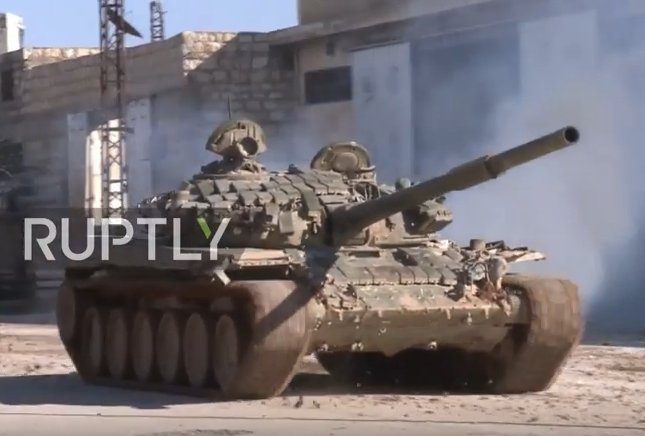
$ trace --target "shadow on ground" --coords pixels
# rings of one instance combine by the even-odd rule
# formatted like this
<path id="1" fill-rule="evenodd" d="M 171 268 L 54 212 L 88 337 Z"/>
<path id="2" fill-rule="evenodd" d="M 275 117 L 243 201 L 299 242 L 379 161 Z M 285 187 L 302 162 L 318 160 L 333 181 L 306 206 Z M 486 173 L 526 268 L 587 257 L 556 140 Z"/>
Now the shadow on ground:
<path id="1" fill-rule="evenodd" d="M 214 397 L 203 396 L 195 397 L 146 391 L 107 387 L 85 384 L 76 373 L 61 375 L 33 375 L 0 377 L 0 404 L 25 406 L 48 405 L 99 406 L 111 407 L 122 406 L 143 410 L 161 409 L 177 405 L 190 404 L 220 403 L 225 402 Z M 299 373 L 282 395 L 283 398 L 352 395 L 418 395 L 439 396 L 446 395 L 448 393 L 429 388 L 424 390 L 381 384 L 359 385 L 349 385 L 336 382 L 330 375 L 319 373 Z M 298 407 L 295 399 L 293 407 Z"/>
<path id="2" fill-rule="evenodd" d="M 37 405 L 66 405 L 89 406 L 126 406 L 138 409 L 160 409 L 174 405 L 207 402 L 202 398 L 193 398 L 139 391 L 134 392 L 121 389 L 93 386 L 85 384 L 76 373 L 60 375 L 35 375 L 0 377 L 0 404 L 32 406 Z"/>
<path id="3" fill-rule="evenodd" d="M 56 292 L 49 290 L 39 290 L 37 297 L 31 300 L 17 301 L 11 302 L 0 300 L 0 323 L 13 324 L 48 325 L 56 325 L 55 302 Z"/>

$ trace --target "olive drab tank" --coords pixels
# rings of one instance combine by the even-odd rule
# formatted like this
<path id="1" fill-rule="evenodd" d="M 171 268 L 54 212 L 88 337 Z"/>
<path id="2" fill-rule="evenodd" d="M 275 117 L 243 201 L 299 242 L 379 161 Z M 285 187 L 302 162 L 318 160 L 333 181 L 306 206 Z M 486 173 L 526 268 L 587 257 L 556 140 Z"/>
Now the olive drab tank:
<path id="1" fill-rule="evenodd" d="M 313 159 L 309 168 L 290 166 L 282 171 L 269 171 L 257 159 L 268 148 L 262 128 L 250 120 L 233 120 L 216 129 L 206 146 L 222 158 L 206 166 L 175 191 L 158 195 L 139 204 L 139 216 L 167 218 L 155 234 L 163 249 L 152 262 L 133 245 L 108 261 L 90 260 L 70 265 L 58 296 L 58 323 L 60 336 L 78 372 L 87 382 L 197 394 L 210 393 L 227 399 L 264 398 L 279 395 L 289 383 L 302 358 L 313 353 L 332 376 L 342 380 L 409 383 L 414 387 L 440 382 L 444 388 L 464 388 L 499 393 L 539 392 L 550 386 L 580 338 L 583 329 L 576 285 L 564 279 L 517 275 L 509 271 L 515 262 L 542 260 L 545 255 L 527 248 L 510 248 L 502 241 L 489 242 L 473 239 L 466 248 L 437 234 L 453 221 L 443 196 L 495 179 L 504 172 L 579 142 L 579 132 L 571 126 L 502 153 L 476 159 L 430 180 L 414 184 L 402 178 L 393 187 L 379 185 L 367 147 L 351 142 L 325 146 Z M 189 262 L 168 257 L 174 247 L 203 257 Z M 175 245 L 179 228 L 180 248 Z"/>

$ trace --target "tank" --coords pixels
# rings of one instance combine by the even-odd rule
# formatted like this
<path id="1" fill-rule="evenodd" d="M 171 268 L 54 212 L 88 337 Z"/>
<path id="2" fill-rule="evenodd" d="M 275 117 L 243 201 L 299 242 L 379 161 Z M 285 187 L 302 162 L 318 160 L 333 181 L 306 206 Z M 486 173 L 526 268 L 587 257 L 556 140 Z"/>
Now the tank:
<path id="1" fill-rule="evenodd" d="M 150 198 L 139 205 L 138 217 L 166 218 L 152 233 L 162 248 L 151 260 L 145 256 L 149 241 L 135 239 L 106 261 L 91 259 L 69 265 L 59 295 L 57 317 L 60 337 L 79 374 L 88 383 L 167 391 L 229 399 L 260 399 L 282 394 L 305 356 L 314 355 L 334 379 L 350 383 L 380 383 L 509 394 L 548 390 L 580 339 L 583 328 L 577 286 L 567 279 L 520 275 L 510 271 L 514 263 L 543 260 L 545 255 L 525 247 L 514 248 L 501 241 L 472 240 L 465 248 L 438 235 L 453 219 L 444 196 L 498 178 L 502 173 L 578 143 L 579 131 L 571 126 L 507 151 L 468 162 L 440 176 L 415 184 L 402 178 L 395 186 L 380 185 L 367 148 L 354 142 L 332 144 L 321 149 L 304 170 L 293 165 L 281 171 L 268 171 L 258 158 L 268 148 L 262 127 L 250 120 L 233 120 L 217 128 L 206 144 L 207 149 L 222 156 L 175 190 Z M 197 260 L 177 260 L 176 253 L 202 256 Z"/>
<path id="2" fill-rule="evenodd" d="M 6 315 L 28 312 L 34 309 L 36 304 L 36 283 L 34 269 L 31 263 L 26 261 L 23 255 L 24 235 L 22 231 L 23 225 L 24 211 L 20 204 L 21 192 L 24 188 L 18 179 L 5 169 L 0 166 L 0 243 L 2 247 L 0 251 L 0 314 Z"/>

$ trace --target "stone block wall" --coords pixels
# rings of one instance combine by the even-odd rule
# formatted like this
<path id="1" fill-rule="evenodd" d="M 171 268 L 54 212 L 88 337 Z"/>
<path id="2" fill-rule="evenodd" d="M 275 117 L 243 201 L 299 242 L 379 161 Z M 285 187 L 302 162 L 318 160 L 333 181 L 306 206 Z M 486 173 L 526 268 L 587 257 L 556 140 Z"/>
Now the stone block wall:
<path id="1" fill-rule="evenodd" d="M 127 96 L 132 100 L 150 98 L 152 109 L 152 135 L 151 142 L 153 187 L 155 191 L 174 189 L 180 181 L 199 171 L 200 167 L 217 158 L 205 151 L 205 142 L 215 126 L 227 119 L 229 102 L 233 117 L 248 117 L 262 123 L 270 142 L 270 159 L 286 166 L 293 146 L 287 133 L 295 111 L 297 88 L 293 70 L 285 66 L 283 56 L 273 51 L 265 35 L 254 33 L 187 32 L 163 41 L 127 49 Z M 13 126 L 10 133 L 6 128 L 0 132 L 23 144 L 26 164 L 29 168 L 35 190 L 34 205 L 64 205 L 67 201 L 67 113 L 94 112 L 100 107 L 99 56 L 96 48 L 52 49 L 38 48 L 0 56 L 0 66 L 11 62 L 15 69 L 16 101 L 0 106 L 0 127 Z"/>
<path id="2" fill-rule="evenodd" d="M 97 54 L 100 51 L 96 48 L 86 47 L 78 47 L 74 48 L 70 47 L 64 48 L 36 48 L 24 49 L 25 67 L 28 69 L 44 65 L 51 64 Z"/>
<path id="3" fill-rule="evenodd" d="M 34 48 L 30 49 L 23 49 L 0 55 L 0 71 L 13 71 L 14 99 L 10 101 L 0 101 L 0 137 L 10 138 L 19 141 L 21 133 L 20 126 L 25 107 L 33 82 L 33 77 L 41 77 L 39 73 L 33 74 L 32 70 L 43 66 L 71 60 L 97 53 L 98 49 L 86 48 Z M 47 98 L 47 95 L 41 95 L 42 98 Z"/>
<path id="4" fill-rule="evenodd" d="M 297 99 L 295 73 L 284 67 L 282 54 L 272 51 L 265 35 L 256 33 L 186 32 L 183 36 L 183 58 L 182 65 L 187 78 L 187 87 L 174 92 L 155 95 L 153 102 L 154 136 L 152 148 L 156 161 L 153 166 L 154 184 L 157 190 L 175 189 L 180 181 L 199 171 L 200 167 L 217 158 L 205 150 L 206 141 L 216 126 L 228 119 L 229 97 L 232 117 L 248 117 L 260 123 L 266 131 L 269 143 L 269 150 L 263 161 L 275 161 L 280 165 L 286 165 L 292 150 L 291 136 L 285 133 L 290 129 L 294 116 Z"/>
<path id="5" fill-rule="evenodd" d="M 204 110 L 227 114 L 229 96 L 231 100 L 231 109 L 236 116 L 248 116 L 266 125 L 277 124 L 287 121 L 293 113 L 295 100 L 294 72 L 287 69 L 282 64 L 283 59 L 281 55 L 272 51 L 265 34 L 253 33 L 234 34 L 230 33 L 191 32 L 184 34 L 184 68 L 191 86 L 200 95 Z"/>
<path id="6" fill-rule="evenodd" d="M 14 71 L 15 99 L 11 102 L 0 102 L 0 138 L 22 143 L 24 160 L 27 171 L 24 176 L 30 181 L 35 194 L 30 202 L 33 207 L 67 205 L 67 180 L 68 176 L 67 159 L 68 150 L 67 113 L 92 112 L 99 108 L 100 102 L 99 73 L 99 57 L 97 48 L 35 48 L 22 50 L 0 56 L 0 70 L 11 67 Z M 146 97 L 170 88 L 183 87 L 185 79 L 182 62 L 182 36 L 163 41 L 131 48 L 127 50 L 128 94 L 133 98 Z"/>
<path id="7" fill-rule="evenodd" d="M 67 125 L 65 112 L 52 112 L 25 114 L 25 91 L 30 88 L 31 72 L 34 68 L 70 60 L 96 53 L 98 50 L 87 48 L 34 48 L 15 51 L 0 56 L 0 70 L 4 71 L 9 69 L 13 70 L 14 86 L 14 97 L 12 101 L 0 102 L 0 137 L 12 143 L 21 143 L 24 171 L 20 176 L 31 189 L 31 194 L 22 200 L 29 206 L 36 207 L 64 205 L 66 201 L 67 153 Z"/>
<path id="8" fill-rule="evenodd" d="M 84 52 L 72 49 L 39 49 L 30 56 L 24 84 L 22 91 L 23 111 L 25 115 L 49 111 L 81 112 L 96 109 L 100 106 L 100 58 L 96 49 L 88 49 Z M 127 53 L 127 93 L 133 99 L 142 98 L 165 89 L 182 86 L 184 75 L 181 67 L 182 45 L 181 35 L 164 41 L 128 48 Z M 54 62 L 41 60 L 52 58 L 51 52 L 71 56 Z M 75 54 L 81 56 L 72 58 Z"/>

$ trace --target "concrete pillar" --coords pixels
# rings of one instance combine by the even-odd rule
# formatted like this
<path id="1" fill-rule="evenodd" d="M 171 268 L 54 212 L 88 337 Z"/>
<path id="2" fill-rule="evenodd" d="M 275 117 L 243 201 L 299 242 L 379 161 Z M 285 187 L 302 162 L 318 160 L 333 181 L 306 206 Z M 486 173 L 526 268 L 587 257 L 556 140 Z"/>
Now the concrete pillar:
<path id="1" fill-rule="evenodd" d="M 128 204 L 130 208 L 134 208 L 139 202 L 153 195 L 152 180 L 151 137 L 152 136 L 151 103 L 150 99 L 142 99 L 129 103 L 127 110 L 127 126 L 133 130 L 126 137 L 126 163 L 128 171 Z"/>
<path id="2" fill-rule="evenodd" d="M 411 177 L 413 170 L 413 149 L 412 92 L 410 50 L 409 44 L 403 43 L 362 50 L 353 53 L 353 101 L 357 132 L 357 139 L 367 147 L 376 165 L 380 183 L 392 183 L 399 177 Z"/>
<path id="3" fill-rule="evenodd" d="M 88 158 L 88 131 L 89 129 L 87 113 L 67 114 L 67 173 L 68 195 L 68 206 L 71 208 L 86 208 L 88 205 L 87 178 Z"/>
<path id="4" fill-rule="evenodd" d="M 0 13 L 0 54 L 20 50 L 24 45 L 23 38 L 24 40 L 24 28 L 23 19 L 16 15 L 8 13 Z"/>

